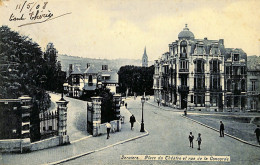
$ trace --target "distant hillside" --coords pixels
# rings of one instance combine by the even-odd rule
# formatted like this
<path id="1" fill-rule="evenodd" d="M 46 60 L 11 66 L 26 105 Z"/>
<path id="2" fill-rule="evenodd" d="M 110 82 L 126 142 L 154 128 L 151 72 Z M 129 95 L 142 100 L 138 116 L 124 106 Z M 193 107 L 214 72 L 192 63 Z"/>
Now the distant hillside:
<path id="1" fill-rule="evenodd" d="M 129 65 L 140 66 L 141 66 L 141 58 L 140 60 L 130 59 L 117 59 L 113 60 L 103 59 L 82 58 L 82 57 L 71 56 L 59 54 L 58 57 L 58 61 L 61 61 L 62 69 L 62 70 L 67 71 L 69 66 L 69 64 L 80 64 L 81 66 L 81 68 L 85 68 L 88 62 L 89 63 L 96 66 L 101 68 L 102 65 L 108 65 L 108 68 L 114 70 L 119 70 L 121 66 Z M 260 63 L 260 56 L 247 56 L 247 63 L 248 67 L 253 66 Z M 149 61 L 149 66 L 153 65 L 154 63 L 154 61 Z"/>
<path id="2" fill-rule="evenodd" d="M 108 65 L 108 68 L 114 70 L 119 70 L 121 66 L 129 65 L 140 66 L 141 66 L 141 58 L 140 60 L 130 59 L 116 59 L 112 60 L 106 59 L 101 59 L 85 58 L 73 56 L 71 56 L 59 54 L 57 60 L 60 61 L 61 61 L 62 69 L 62 70 L 67 71 L 69 66 L 69 64 L 80 64 L 82 68 L 86 68 L 84 67 L 89 63 L 92 65 L 94 65 L 101 68 L 102 65 Z M 149 61 L 149 67 L 151 64 L 152 66 L 154 62 L 153 61 Z"/>

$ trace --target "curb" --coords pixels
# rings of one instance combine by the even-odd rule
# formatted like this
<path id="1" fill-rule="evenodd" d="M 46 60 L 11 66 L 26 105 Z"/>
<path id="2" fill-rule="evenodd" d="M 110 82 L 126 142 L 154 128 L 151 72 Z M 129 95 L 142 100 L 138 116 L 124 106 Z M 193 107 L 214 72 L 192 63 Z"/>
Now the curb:
<path id="1" fill-rule="evenodd" d="M 256 145 L 243 140 L 227 133 L 224 133 L 225 135 L 234 139 L 243 143 L 256 147 L 260 148 L 260 145 Z M 185 118 L 201 125 L 211 129 L 217 132 L 218 132 L 220 131 L 212 127 L 207 125 L 195 120 L 190 118 L 183 115 L 180 116 L 184 118 Z"/>
<path id="2" fill-rule="evenodd" d="M 113 147 L 117 145 L 132 141 L 138 139 L 149 135 L 149 133 L 145 128 L 145 134 L 141 135 L 128 139 L 121 141 L 118 142 L 111 145 L 106 146 L 102 148 L 86 152 L 86 153 L 81 154 L 74 156 L 61 160 L 55 162 L 47 163 L 47 165 L 52 165 L 59 164 L 73 160 L 87 155 L 97 152 L 104 150 L 108 148 Z M 132 114 L 127 108 L 126 110 L 131 114 Z M 137 122 L 140 124 L 138 121 Z"/>

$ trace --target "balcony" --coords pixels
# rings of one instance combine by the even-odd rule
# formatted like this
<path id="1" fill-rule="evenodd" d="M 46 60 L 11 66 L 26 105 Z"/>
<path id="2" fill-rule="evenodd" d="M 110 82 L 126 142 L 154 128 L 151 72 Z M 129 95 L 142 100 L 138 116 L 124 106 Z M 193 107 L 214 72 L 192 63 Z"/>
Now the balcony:
<path id="1" fill-rule="evenodd" d="M 206 92 L 206 87 L 194 87 L 192 90 L 195 92 Z"/>
<path id="2" fill-rule="evenodd" d="M 178 86 L 178 92 L 189 92 L 189 87 L 185 85 L 182 85 Z"/>
<path id="3" fill-rule="evenodd" d="M 232 92 L 234 92 L 234 95 L 240 95 L 241 94 L 241 90 L 240 89 L 236 89 Z"/>
<path id="4" fill-rule="evenodd" d="M 180 57 L 181 59 L 186 58 L 187 58 L 187 53 L 180 53 Z"/>
<path id="5" fill-rule="evenodd" d="M 188 73 L 189 71 L 189 69 L 179 69 L 179 72 L 186 73 L 184 72 Z"/>
<path id="6" fill-rule="evenodd" d="M 218 92 L 222 91 L 222 86 L 220 86 L 214 87 L 216 86 L 212 87 L 212 85 L 209 90 L 212 92 Z"/>

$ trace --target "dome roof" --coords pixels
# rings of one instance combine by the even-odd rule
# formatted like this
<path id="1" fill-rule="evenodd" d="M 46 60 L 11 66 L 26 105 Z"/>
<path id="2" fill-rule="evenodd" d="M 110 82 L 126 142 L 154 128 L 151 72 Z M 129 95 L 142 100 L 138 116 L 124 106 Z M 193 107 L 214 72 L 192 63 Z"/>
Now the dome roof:
<path id="1" fill-rule="evenodd" d="M 189 27 L 188 29 L 187 24 L 185 24 L 185 28 L 182 30 L 184 31 L 182 31 L 178 34 L 178 38 L 181 39 L 185 38 L 186 39 L 194 39 L 195 38 L 193 33 L 190 31 L 189 32 Z"/>

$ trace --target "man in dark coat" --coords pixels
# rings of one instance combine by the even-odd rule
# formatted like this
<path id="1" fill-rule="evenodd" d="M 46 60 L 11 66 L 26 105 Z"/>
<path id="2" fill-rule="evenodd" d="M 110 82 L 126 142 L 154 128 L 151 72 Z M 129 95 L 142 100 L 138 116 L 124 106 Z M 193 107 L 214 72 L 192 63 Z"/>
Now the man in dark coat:
<path id="1" fill-rule="evenodd" d="M 194 135 L 193 137 L 192 132 L 190 132 L 190 134 L 188 138 L 189 138 L 190 146 L 191 147 L 193 148 L 193 143 Z"/>
<path id="2" fill-rule="evenodd" d="M 260 138 L 259 140 L 260 134 L 260 126 L 258 124 L 257 127 L 254 132 L 256 135 L 257 141 L 259 144 L 260 146 Z"/>
<path id="3" fill-rule="evenodd" d="M 222 121 L 220 121 L 220 137 L 224 137 L 224 125 Z"/>
<path id="4" fill-rule="evenodd" d="M 136 120 L 133 114 L 130 118 L 131 127 L 131 131 L 132 130 L 134 126 L 134 122 L 136 122 Z"/>

